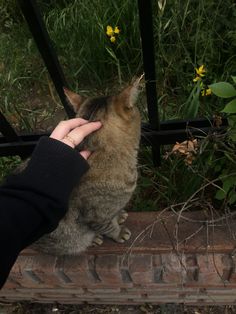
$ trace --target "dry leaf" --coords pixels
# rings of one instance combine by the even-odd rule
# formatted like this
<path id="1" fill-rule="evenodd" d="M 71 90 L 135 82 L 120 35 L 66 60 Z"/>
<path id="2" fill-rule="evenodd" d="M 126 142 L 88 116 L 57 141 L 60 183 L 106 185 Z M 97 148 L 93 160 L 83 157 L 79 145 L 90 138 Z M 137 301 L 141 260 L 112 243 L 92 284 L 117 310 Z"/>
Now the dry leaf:
<path id="1" fill-rule="evenodd" d="M 195 158 L 194 156 L 196 155 L 198 147 L 198 144 L 197 139 L 192 139 L 194 140 L 187 140 L 180 143 L 177 142 L 174 146 L 171 152 L 171 153 L 178 154 L 184 157 L 185 157 L 185 163 L 189 165 L 192 164 L 192 163 Z"/>

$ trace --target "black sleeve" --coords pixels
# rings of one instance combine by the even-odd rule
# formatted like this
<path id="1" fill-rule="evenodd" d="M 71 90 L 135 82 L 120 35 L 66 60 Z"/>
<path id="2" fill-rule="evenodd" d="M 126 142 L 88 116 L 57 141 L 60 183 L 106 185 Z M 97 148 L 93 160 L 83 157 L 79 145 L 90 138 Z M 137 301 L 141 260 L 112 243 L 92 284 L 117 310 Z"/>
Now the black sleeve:
<path id="1" fill-rule="evenodd" d="M 73 188 L 79 181 L 84 172 L 88 170 L 88 164 L 84 158 L 75 150 L 59 141 L 45 137 L 44 136 L 39 142 L 26 168 L 21 173 L 8 177 L 0 188 L 0 288 L 2 287 L 17 257 L 21 250 L 38 239 L 43 235 L 52 231 L 57 227 L 59 221 L 65 214 L 68 207 L 68 202 L 70 194 Z"/>

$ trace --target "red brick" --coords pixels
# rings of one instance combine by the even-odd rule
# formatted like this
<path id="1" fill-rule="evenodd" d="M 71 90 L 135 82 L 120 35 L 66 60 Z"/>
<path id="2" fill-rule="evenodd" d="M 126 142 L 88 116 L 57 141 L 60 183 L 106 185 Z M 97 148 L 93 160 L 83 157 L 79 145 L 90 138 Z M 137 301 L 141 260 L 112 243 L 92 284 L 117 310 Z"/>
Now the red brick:
<path id="1" fill-rule="evenodd" d="M 155 256 L 154 254 L 152 258 L 153 262 L 153 267 L 158 268 L 162 268 L 163 266 L 162 258 L 161 254 L 155 254 Z"/>
<path id="2" fill-rule="evenodd" d="M 82 294 L 84 293 L 84 289 L 76 287 L 74 288 L 69 287 L 63 288 L 59 288 L 55 287 L 49 288 L 41 287 L 43 288 L 36 288 L 32 289 L 26 288 L 21 288 L 15 289 L 16 293 L 26 293 L 26 294 L 32 291 L 36 294 L 49 293 L 47 294 L 53 293 L 56 291 L 58 295 L 75 294 L 81 293 Z"/>
<path id="3" fill-rule="evenodd" d="M 97 288 L 93 289 L 89 288 L 88 290 L 87 288 L 87 293 L 92 294 L 100 294 L 98 293 L 102 294 L 100 293 L 108 294 L 112 294 L 116 293 L 116 294 L 121 292 L 121 289 L 119 288 Z"/>
<path id="4" fill-rule="evenodd" d="M 235 284 L 236 284 L 236 272 L 234 271 L 233 271 L 230 276 L 229 281 L 230 283 Z"/>
<path id="5" fill-rule="evenodd" d="M 15 280 L 12 280 L 10 276 L 9 277 L 5 284 L 4 285 L 4 289 L 14 289 L 20 287 L 20 284 L 19 283 L 14 281 Z"/>
<path id="6" fill-rule="evenodd" d="M 20 256 L 17 259 L 16 263 L 13 266 L 10 273 L 9 278 L 23 287 L 38 287 L 39 285 L 39 283 L 35 281 L 31 280 L 33 279 L 25 273 L 25 267 L 26 269 L 29 263 L 30 265 L 32 257 Z"/>
<path id="7" fill-rule="evenodd" d="M 40 297 L 44 299 L 49 299 L 57 301 L 55 300 L 59 299 L 72 299 L 74 298 L 75 300 L 75 295 L 73 294 L 66 293 L 66 290 L 64 294 L 65 295 L 58 294 L 56 290 L 55 289 L 53 294 L 53 292 L 49 293 L 44 293 L 40 294 Z"/>
<path id="8" fill-rule="evenodd" d="M 162 278 L 164 283 L 185 283 L 187 280 L 187 269 L 186 264 L 185 255 L 178 255 L 174 253 L 173 253 L 162 255 L 163 267 L 163 276 Z"/>
<path id="9" fill-rule="evenodd" d="M 187 268 L 196 267 L 198 266 L 197 262 L 197 258 L 196 255 L 185 254 L 186 256 L 185 260 L 186 262 L 186 266 Z"/>
<path id="10" fill-rule="evenodd" d="M 210 253 L 205 255 L 199 254 L 197 258 L 199 269 L 199 283 L 204 282 L 208 283 L 208 285 L 212 284 L 216 284 L 223 283 L 229 279 L 229 276 L 231 272 L 232 267 L 232 263 L 230 259 L 227 255 L 221 254 L 210 254 Z"/>
<path id="11" fill-rule="evenodd" d="M 14 289 L 4 289 L 6 288 L 0 290 L 0 297 L 7 296 L 17 295 L 16 294 L 17 291 Z"/>
<path id="12" fill-rule="evenodd" d="M 99 278 L 103 283 L 116 284 L 122 283 L 122 277 L 120 272 L 118 256 L 114 255 L 101 255 L 103 256 L 98 256 L 95 261 L 95 270 Z"/>
<path id="13" fill-rule="evenodd" d="M 26 287 L 39 287 L 42 283 L 46 287 L 53 285 L 59 282 L 54 273 L 54 269 L 55 257 L 50 256 L 46 255 L 38 255 L 32 257 L 26 256 L 22 256 L 18 257 L 17 261 L 13 267 L 10 274 L 10 278 L 16 282 L 20 283 L 21 286 Z"/>
<path id="14" fill-rule="evenodd" d="M 186 255 L 186 282 L 194 282 L 198 281 L 199 271 L 199 267 L 198 267 L 196 255 Z"/>
<path id="15" fill-rule="evenodd" d="M 152 264 L 152 255 L 144 254 L 137 254 L 135 255 L 131 255 L 130 259 L 129 260 L 129 269 L 130 275 L 132 279 L 135 284 L 144 284 L 153 283 L 154 281 L 154 272 Z"/>
<path id="16" fill-rule="evenodd" d="M 42 284 L 46 286 L 44 287 L 60 286 L 61 282 L 62 282 L 58 275 L 57 275 L 55 271 L 56 257 L 48 255 L 39 255 L 29 259 L 26 265 L 23 270 L 26 275 L 31 276 L 33 281 L 35 276 L 36 277 L 35 281 L 39 283 L 40 285 Z"/>
<path id="17" fill-rule="evenodd" d="M 79 256 L 75 256 L 61 257 L 57 259 L 57 262 L 55 267 L 56 269 L 57 274 L 62 278 L 64 277 L 64 283 L 69 284 L 73 284 L 77 286 L 83 287 L 89 284 L 91 284 L 96 281 L 95 280 L 90 271 L 88 261 L 89 257 L 85 255 L 81 255 Z"/>

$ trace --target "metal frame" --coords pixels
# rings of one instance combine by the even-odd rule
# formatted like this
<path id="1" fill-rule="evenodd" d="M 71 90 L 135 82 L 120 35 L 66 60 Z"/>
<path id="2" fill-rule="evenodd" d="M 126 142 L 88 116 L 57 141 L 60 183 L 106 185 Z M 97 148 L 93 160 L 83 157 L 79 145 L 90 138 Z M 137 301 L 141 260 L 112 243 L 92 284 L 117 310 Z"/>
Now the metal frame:
<path id="1" fill-rule="evenodd" d="M 160 164 L 160 145 L 171 144 L 182 141 L 190 137 L 200 135 L 204 135 L 210 132 L 223 132 L 227 127 L 227 120 L 223 119 L 221 128 L 215 128 L 213 119 L 177 120 L 160 122 L 158 111 L 158 106 L 156 84 L 155 61 L 152 13 L 152 0 L 138 0 L 138 4 L 140 24 L 140 31 L 142 42 L 143 65 L 144 69 L 146 85 L 146 92 L 148 112 L 149 124 L 142 124 L 142 143 L 145 145 L 152 145 L 153 159 L 155 165 Z M 67 86 L 66 80 L 42 18 L 40 11 L 35 0 L 18 0 L 24 16 L 54 84 L 56 90 L 69 118 L 73 118 L 74 114 L 68 103 L 62 88 Z M 0 131 L 3 136 L 0 136 L 0 156 L 19 155 L 23 158 L 31 154 L 40 137 L 48 134 L 27 134 L 19 136 L 14 130 L 0 111 Z"/>

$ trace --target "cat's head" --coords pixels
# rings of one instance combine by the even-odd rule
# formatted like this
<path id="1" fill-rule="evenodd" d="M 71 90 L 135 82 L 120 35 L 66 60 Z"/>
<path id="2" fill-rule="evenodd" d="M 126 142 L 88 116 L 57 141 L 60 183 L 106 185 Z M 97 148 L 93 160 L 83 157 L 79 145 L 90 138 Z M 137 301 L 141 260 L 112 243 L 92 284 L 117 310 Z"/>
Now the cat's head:
<path id="1" fill-rule="evenodd" d="M 64 91 L 77 117 L 81 117 L 90 121 L 101 121 L 103 125 L 102 128 L 91 136 L 88 138 L 99 136 L 99 144 L 103 146 L 110 141 L 109 145 L 113 143 L 117 145 L 118 143 L 125 142 L 125 139 L 135 141 L 133 142 L 138 142 L 140 137 L 140 115 L 136 103 L 140 88 L 140 87 L 142 77 L 134 81 L 134 83 L 122 90 L 119 94 L 111 96 L 87 97 L 87 98 L 73 92 L 65 88 Z"/>

